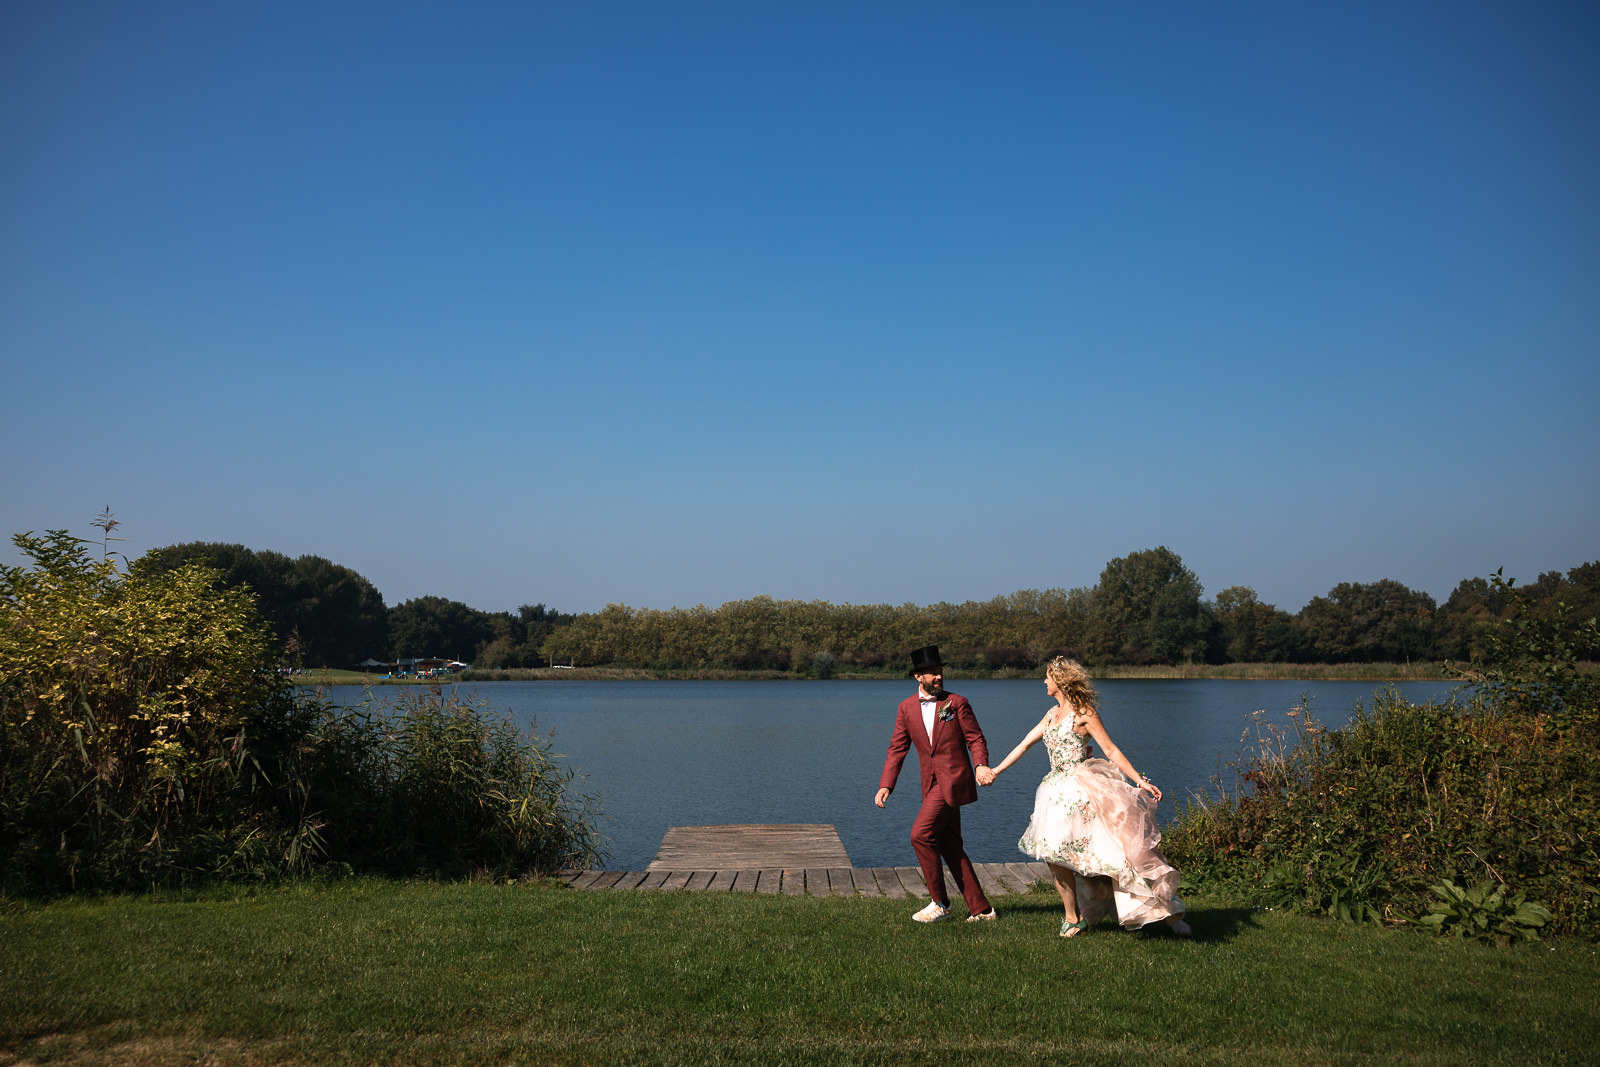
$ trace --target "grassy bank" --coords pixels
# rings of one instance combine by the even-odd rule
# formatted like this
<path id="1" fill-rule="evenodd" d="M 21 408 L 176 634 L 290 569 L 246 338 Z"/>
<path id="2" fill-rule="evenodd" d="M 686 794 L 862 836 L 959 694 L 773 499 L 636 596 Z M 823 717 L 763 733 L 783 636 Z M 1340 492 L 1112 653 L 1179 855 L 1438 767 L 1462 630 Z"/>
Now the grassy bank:
<path id="1" fill-rule="evenodd" d="M 1192 901 L 1193 942 L 1143 938 L 1102 927 L 1069 941 L 1055 937 L 1060 908 L 1052 893 L 999 899 L 999 923 L 916 926 L 905 901 L 696 893 L 588 892 L 557 887 L 365 882 L 161 899 L 145 897 L 9 905 L 0 916 L 0 1063 L 148 1064 L 383 1063 L 1038 1063 L 1584 1063 L 1600 1038 L 1600 949 L 1588 942 L 1502 949 Z"/>

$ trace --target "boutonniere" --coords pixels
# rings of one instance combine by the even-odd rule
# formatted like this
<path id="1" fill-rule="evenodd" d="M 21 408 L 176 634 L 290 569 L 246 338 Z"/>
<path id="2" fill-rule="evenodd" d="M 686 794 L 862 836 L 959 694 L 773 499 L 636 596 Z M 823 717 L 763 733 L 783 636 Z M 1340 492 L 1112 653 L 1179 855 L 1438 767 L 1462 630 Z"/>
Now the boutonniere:
<path id="1" fill-rule="evenodd" d="M 936 711 L 937 717 L 939 721 L 949 722 L 954 716 L 954 712 L 951 703 L 947 701 L 942 705 L 937 706 Z"/>

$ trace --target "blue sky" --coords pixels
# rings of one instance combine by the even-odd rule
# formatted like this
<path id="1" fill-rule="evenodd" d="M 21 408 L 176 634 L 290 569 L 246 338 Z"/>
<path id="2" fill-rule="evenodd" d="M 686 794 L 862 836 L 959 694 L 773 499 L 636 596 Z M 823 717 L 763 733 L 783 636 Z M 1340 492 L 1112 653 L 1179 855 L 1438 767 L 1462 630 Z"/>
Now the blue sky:
<path id="1" fill-rule="evenodd" d="M 1092 586 L 1108 559 L 1162 544 L 1179 553 L 1211 594 L 1241 584 L 1291 612 L 1339 582 L 1395 579 L 1444 599 L 1460 579 L 1503 568 L 1525 579 L 1600 556 L 1600 7 L 1580 3 L 1125 4 L 802 3 L 39 3 L 0 4 L 0 362 L 8 402 L 0 431 L 0 529 L 78 532 L 109 504 L 131 552 L 197 539 L 324 556 L 367 575 L 391 603 L 432 593 L 485 609 L 709 606 L 757 595 L 861 604 L 980 600 L 1022 589 Z"/>

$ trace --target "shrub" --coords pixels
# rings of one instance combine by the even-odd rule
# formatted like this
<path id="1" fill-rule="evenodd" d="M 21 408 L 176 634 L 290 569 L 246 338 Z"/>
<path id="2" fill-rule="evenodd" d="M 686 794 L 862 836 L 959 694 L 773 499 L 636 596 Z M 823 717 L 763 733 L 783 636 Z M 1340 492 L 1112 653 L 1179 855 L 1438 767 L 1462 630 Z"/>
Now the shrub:
<path id="1" fill-rule="evenodd" d="M 19 535 L 13 542 L 37 564 L 34 568 L 0 567 L 0 851 L 6 887 L 148 884 L 178 875 L 230 875 L 288 851 L 296 828 L 265 821 L 251 795 L 266 783 L 246 744 L 252 716 L 283 716 L 289 699 L 282 683 L 260 669 L 269 657 L 268 637 L 246 593 L 213 588 L 214 573 L 197 565 L 161 574 L 135 564 L 125 576 L 110 559 L 90 560 L 82 544 L 61 530 L 43 536 Z"/>
<path id="2" fill-rule="evenodd" d="M 1595 728 L 1595 686 L 1570 660 L 1571 638 L 1546 629 L 1509 627 L 1500 637 L 1495 660 L 1477 666 L 1479 686 L 1466 700 L 1416 707 L 1389 690 L 1339 731 L 1323 730 L 1303 703 L 1283 726 L 1258 717 L 1254 746 L 1239 763 L 1236 789 L 1191 803 L 1165 835 L 1164 848 L 1192 883 L 1224 890 L 1263 906 L 1286 906 L 1358 921 L 1419 922 L 1446 884 L 1494 885 L 1499 907 L 1509 900 L 1549 909 L 1551 933 L 1594 932 L 1600 913 L 1600 731 Z"/>
<path id="3" fill-rule="evenodd" d="M 396 710 L 347 713 L 299 697 L 269 665 L 273 650 L 248 592 L 217 588 L 215 572 L 196 562 L 168 571 L 137 561 L 123 574 L 109 557 L 96 561 L 64 530 L 13 538 L 34 567 L 0 567 L 0 892 L 47 892 L 85 888 L 134 888 L 221 879 L 280 877 L 324 866 L 397 872 L 487 870 L 510 873 L 585 861 L 597 852 L 584 801 L 569 803 L 564 795 L 571 775 L 558 772 L 546 747 L 477 707 L 427 694 Z"/>
<path id="4" fill-rule="evenodd" d="M 303 809 L 313 822 L 324 855 L 361 871 L 456 876 L 484 872 L 499 876 L 592 864 L 602 853 L 593 824 L 594 798 L 571 794 L 572 772 L 556 764 L 549 741 L 525 735 L 482 702 L 435 690 L 402 694 L 383 705 L 370 700 L 353 710 L 322 706 L 297 777 L 304 783 Z"/>
<path id="5" fill-rule="evenodd" d="M 1234 794 L 1189 805 L 1165 835 L 1164 848 L 1191 881 L 1231 891 L 1264 906 L 1292 907 L 1357 920 L 1409 921 L 1426 911 L 1432 887 L 1446 878 L 1511 886 L 1552 907 L 1555 931 L 1572 932 L 1600 917 L 1595 881 L 1600 825 L 1600 756 L 1591 740 L 1550 733 L 1538 719 L 1471 713 L 1456 704 L 1412 706 L 1391 692 L 1357 713 L 1345 730 L 1324 732 L 1301 708 L 1292 728 L 1261 727 L 1256 748 L 1241 768 L 1241 784 Z"/>

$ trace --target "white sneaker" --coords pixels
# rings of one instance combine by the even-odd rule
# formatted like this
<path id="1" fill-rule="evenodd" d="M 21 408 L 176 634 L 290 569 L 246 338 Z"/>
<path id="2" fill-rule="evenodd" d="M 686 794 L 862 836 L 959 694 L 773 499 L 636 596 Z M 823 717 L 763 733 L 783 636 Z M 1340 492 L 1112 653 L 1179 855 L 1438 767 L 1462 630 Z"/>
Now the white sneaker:
<path id="1" fill-rule="evenodd" d="M 970 923 L 984 921 L 996 921 L 998 917 L 995 909 L 991 906 L 986 912 L 971 914 L 967 917 L 966 922 Z"/>
<path id="2" fill-rule="evenodd" d="M 931 901 L 928 905 L 913 915 L 914 922 L 929 923 L 940 921 L 948 917 L 949 913 L 949 908 L 936 902 Z"/>

